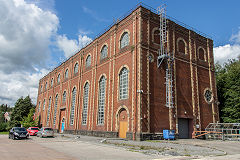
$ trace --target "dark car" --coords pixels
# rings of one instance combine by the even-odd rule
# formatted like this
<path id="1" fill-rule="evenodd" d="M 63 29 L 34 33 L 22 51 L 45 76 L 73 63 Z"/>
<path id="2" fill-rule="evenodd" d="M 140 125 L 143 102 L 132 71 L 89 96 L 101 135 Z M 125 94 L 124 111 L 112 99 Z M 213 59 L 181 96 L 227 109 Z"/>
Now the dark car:
<path id="1" fill-rule="evenodd" d="M 23 138 L 27 139 L 29 136 L 28 132 L 27 131 L 24 127 L 13 127 L 9 132 L 9 140 L 10 138 L 13 139 L 23 139 Z"/>

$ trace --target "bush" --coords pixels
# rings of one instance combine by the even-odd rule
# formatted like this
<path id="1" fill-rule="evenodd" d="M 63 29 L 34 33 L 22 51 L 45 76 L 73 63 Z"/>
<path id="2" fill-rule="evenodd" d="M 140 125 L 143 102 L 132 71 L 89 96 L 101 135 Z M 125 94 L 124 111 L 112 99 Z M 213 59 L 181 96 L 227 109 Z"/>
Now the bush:
<path id="1" fill-rule="evenodd" d="M 0 132 L 7 131 L 7 127 L 8 127 L 7 123 L 0 123 Z"/>

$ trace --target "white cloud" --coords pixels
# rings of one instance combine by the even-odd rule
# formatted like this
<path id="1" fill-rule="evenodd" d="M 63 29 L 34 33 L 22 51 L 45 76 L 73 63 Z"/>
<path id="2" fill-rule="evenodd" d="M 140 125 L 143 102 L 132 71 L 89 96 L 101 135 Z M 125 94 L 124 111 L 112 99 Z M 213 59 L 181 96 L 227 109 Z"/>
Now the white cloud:
<path id="1" fill-rule="evenodd" d="M 227 60 L 231 59 L 235 59 L 239 57 L 240 55 L 240 29 L 239 32 L 236 34 L 231 36 L 230 41 L 232 41 L 235 43 L 231 45 L 232 44 L 228 44 L 221 46 L 215 47 L 214 50 L 214 56 L 215 62 L 220 62 L 218 63 L 223 64 L 228 61 Z"/>
<path id="2" fill-rule="evenodd" d="M 63 51 L 66 58 L 68 58 L 73 55 L 79 50 L 89 44 L 89 43 L 93 40 L 85 35 L 84 36 L 80 35 L 78 36 L 78 40 L 70 39 L 67 38 L 66 35 L 59 35 L 57 38 L 57 45 L 59 48 L 59 49 Z"/>
<path id="3" fill-rule="evenodd" d="M 48 72 L 45 68 L 47 67 L 47 62 L 51 57 L 49 49 L 49 45 L 52 43 L 51 38 L 55 36 L 59 25 L 59 21 L 57 16 L 51 12 L 40 8 L 35 4 L 31 4 L 29 0 L 28 3 L 23 0 L 0 0 L 0 76 L 0 104 L 4 103 L 13 106 L 17 99 L 21 96 L 27 96 L 29 93 L 35 104 L 36 102 L 39 79 Z"/>
<path id="4" fill-rule="evenodd" d="M 214 50 L 214 58 L 216 63 L 217 61 L 221 64 L 224 64 L 222 63 L 227 62 L 228 59 L 234 59 L 234 58 L 236 59 L 240 54 L 240 45 L 238 44 L 231 45 L 229 44 L 225 44 L 227 45 L 215 47 Z"/>

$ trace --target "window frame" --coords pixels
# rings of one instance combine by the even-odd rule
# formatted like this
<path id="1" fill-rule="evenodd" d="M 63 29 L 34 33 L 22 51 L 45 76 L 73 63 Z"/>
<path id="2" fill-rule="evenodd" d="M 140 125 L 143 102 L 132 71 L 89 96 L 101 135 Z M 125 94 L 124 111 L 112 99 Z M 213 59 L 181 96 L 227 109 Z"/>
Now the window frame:
<path id="1" fill-rule="evenodd" d="M 56 116 L 58 104 L 58 94 L 56 94 L 55 99 L 54 112 L 53 125 L 54 127 L 56 124 Z"/>
<path id="2" fill-rule="evenodd" d="M 107 44 L 104 44 L 101 49 L 100 56 L 100 60 L 103 60 L 107 58 L 108 56 L 108 48 Z"/>
<path id="3" fill-rule="evenodd" d="M 130 45 L 130 32 L 128 30 L 124 30 L 121 35 L 119 43 L 119 48 L 122 49 Z M 124 41 L 126 43 L 123 43 L 123 37 L 124 38 L 125 36 L 126 34 L 128 38 L 128 39 Z"/>
<path id="4" fill-rule="evenodd" d="M 77 74 L 79 69 L 79 65 L 77 61 L 74 66 L 74 75 L 76 75 Z M 77 70 L 76 68 L 77 66 Z"/>
<path id="5" fill-rule="evenodd" d="M 119 76 L 119 100 L 123 100 L 128 99 L 128 94 L 129 90 L 128 92 L 129 86 L 129 70 L 128 68 L 124 66 L 125 67 L 122 67 L 120 71 L 118 76 Z"/>
<path id="6" fill-rule="evenodd" d="M 89 95 L 89 91 L 90 87 L 89 82 L 86 82 L 84 86 L 84 90 L 83 94 L 84 92 L 83 100 L 83 104 L 82 119 L 82 125 L 87 125 L 88 111 L 88 107 Z"/>
<path id="7" fill-rule="evenodd" d="M 91 67 L 91 55 L 90 54 L 86 57 L 85 64 L 85 68 L 87 68 Z"/>
<path id="8" fill-rule="evenodd" d="M 51 98 L 50 96 L 49 101 L 47 113 L 47 121 L 46 125 L 49 126 L 50 117 L 51 105 L 51 100 L 52 102 Z"/>
<path id="9" fill-rule="evenodd" d="M 66 81 L 69 77 L 69 72 L 68 67 L 65 71 L 64 76 L 64 77 Z"/>
<path id="10" fill-rule="evenodd" d="M 57 83 L 59 84 L 61 80 L 61 77 L 60 72 L 57 77 Z"/>
<path id="11" fill-rule="evenodd" d="M 76 99 L 77 90 L 75 86 L 72 91 L 72 99 L 71 103 L 70 118 L 70 126 L 73 126 L 74 124 L 75 113 Z"/>
<path id="12" fill-rule="evenodd" d="M 97 125 L 104 125 L 105 113 L 104 114 L 105 110 L 106 96 L 106 78 L 104 75 L 102 76 L 101 77 L 98 84 L 99 87 L 98 92 L 98 108 L 97 121 Z"/>

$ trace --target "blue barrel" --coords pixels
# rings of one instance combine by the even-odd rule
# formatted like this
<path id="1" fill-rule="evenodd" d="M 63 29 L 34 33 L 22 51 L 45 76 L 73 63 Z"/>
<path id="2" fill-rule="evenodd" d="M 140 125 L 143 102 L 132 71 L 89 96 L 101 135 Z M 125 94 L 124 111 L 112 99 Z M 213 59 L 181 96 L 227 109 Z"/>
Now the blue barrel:
<path id="1" fill-rule="evenodd" d="M 163 130 L 163 138 L 166 139 L 174 140 L 175 138 L 175 130 Z"/>

